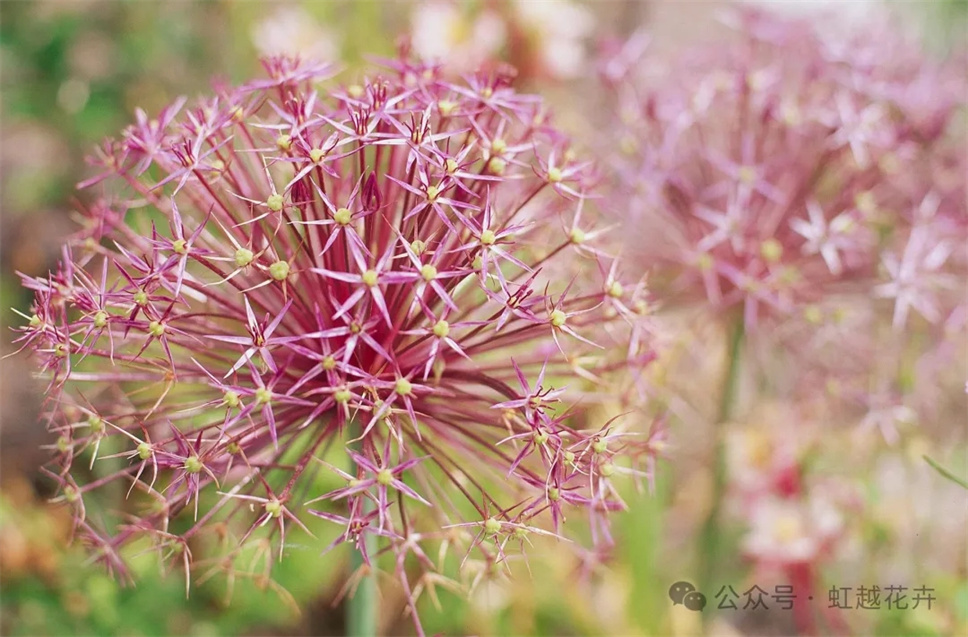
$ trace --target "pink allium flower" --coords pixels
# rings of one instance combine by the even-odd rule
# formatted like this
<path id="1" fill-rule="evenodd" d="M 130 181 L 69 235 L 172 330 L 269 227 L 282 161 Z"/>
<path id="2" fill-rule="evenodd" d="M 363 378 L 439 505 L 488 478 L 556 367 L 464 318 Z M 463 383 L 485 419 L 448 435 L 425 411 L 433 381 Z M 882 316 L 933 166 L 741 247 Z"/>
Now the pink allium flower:
<path id="1" fill-rule="evenodd" d="M 595 24 L 593 13 L 579 3 L 568 0 L 515 0 L 504 3 L 470 3 L 451 0 L 429 0 L 416 3 L 411 12 L 411 37 L 414 49 L 422 58 L 434 60 L 447 60 L 449 65 L 459 64 L 471 68 L 500 56 L 509 61 L 524 77 L 563 80 L 578 78 L 587 68 L 586 43 Z"/>
<path id="2" fill-rule="evenodd" d="M 773 493 L 788 494 L 798 491 L 800 487 L 799 451 L 801 445 L 790 435 L 773 434 L 754 428 L 730 431 L 726 436 L 726 468 L 732 484 L 746 500 L 758 497 L 763 493 Z"/>
<path id="3" fill-rule="evenodd" d="M 951 297 L 950 271 L 964 272 L 965 254 L 953 254 L 952 245 L 965 242 L 967 218 L 963 182 L 964 131 L 954 115 L 964 105 L 965 83 L 961 65 L 933 63 L 887 22 L 873 20 L 861 30 L 817 29 L 811 21 L 787 20 L 756 12 L 739 12 L 733 22 L 740 32 L 737 40 L 686 53 L 673 65 L 648 58 L 645 37 L 637 36 L 602 66 L 623 120 L 613 143 L 622 151 L 611 153 L 620 203 L 632 199 L 631 215 L 640 230 L 628 247 L 642 266 L 654 268 L 653 285 L 681 297 L 702 296 L 717 310 L 739 307 L 749 328 L 764 314 L 817 313 L 816 303 L 834 293 L 860 292 L 891 300 L 898 330 L 913 312 L 935 323 L 944 319 L 939 295 Z"/>
<path id="4" fill-rule="evenodd" d="M 526 0 L 514 0 L 508 4 L 507 12 L 511 34 L 510 40 L 512 61 L 517 64 L 526 64 L 534 75 L 556 79 L 575 79 L 588 70 L 586 43 L 592 34 L 596 21 L 594 12 L 588 6 L 569 0 L 549 0 L 541 2 Z"/>
<path id="5" fill-rule="evenodd" d="M 448 65 L 459 64 L 471 70 L 494 58 L 506 43 L 506 27 L 500 15 L 485 7 L 471 15 L 467 12 L 468 7 L 460 3 L 443 0 L 431 0 L 413 5 L 410 16 L 412 41 L 414 50 L 421 58 L 429 60 L 454 60 Z"/>
<path id="6" fill-rule="evenodd" d="M 832 542 L 842 531 L 843 517 L 837 507 L 822 495 L 811 494 L 806 499 L 767 497 L 756 500 L 752 507 L 749 532 L 743 542 L 743 550 L 749 557 L 772 567 L 814 562 L 820 558 L 823 552 L 829 550 Z"/>
<path id="7" fill-rule="evenodd" d="M 746 530 L 738 548 L 753 570 L 756 580 L 762 582 L 776 581 L 793 587 L 801 598 L 824 595 L 820 568 L 842 552 L 852 526 L 849 522 L 861 509 L 857 493 L 843 475 L 832 475 L 815 467 L 814 460 L 824 439 L 801 411 L 784 406 L 759 412 L 756 418 L 765 418 L 769 426 L 730 427 L 727 439 L 727 501 L 735 519 L 742 520 Z M 816 619 L 806 605 L 794 606 L 793 619 L 803 633 L 814 633 Z M 825 612 L 824 619 L 833 626 L 843 625 L 843 619 L 833 612 Z M 791 422 L 794 426 L 780 426 Z"/>
<path id="8" fill-rule="evenodd" d="M 296 52 L 317 59 L 330 59 L 339 55 L 340 40 L 331 29 L 323 27 L 312 13 L 298 5 L 282 4 L 268 15 L 255 23 L 251 29 L 251 41 L 260 54 L 267 56 L 289 54 Z"/>
<path id="9" fill-rule="evenodd" d="M 609 546 L 607 513 L 624 508 L 612 481 L 622 474 L 649 474 L 658 445 L 622 431 L 621 421 L 594 423 L 584 408 L 605 394 L 605 379 L 651 360 L 640 316 L 634 311 L 635 281 L 619 283 L 617 265 L 581 212 L 590 173 L 572 158 L 567 139 L 549 124 L 539 98 L 514 92 L 503 76 L 479 74 L 457 83 L 441 80 L 436 67 L 394 61 L 388 76 L 316 91 L 331 69 L 282 57 L 265 61 L 268 76 L 186 108 L 182 99 L 153 119 L 141 113 L 120 141 L 106 141 L 93 161 L 100 172 L 80 186 L 103 191 L 103 198 L 81 209 L 83 229 L 71 239 L 57 273 L 23 280 L 37 298 L 19 339 L 36 354 L 50 381 L 47 400 L 57 456 L 50 471 L 85 537 L 105 564 L 125 574 L 121 548 L 146 536 L 190 574 L 198 569 L 195 538 L 232 520 L 244 533 L 219 567 L 231 572 L 239 547 L 270 534 L 282 557 L 288 536 L 312 514 L 343 528 L 335 543 L 352 543 L 368 563 L 374 550 L 396 554 L 395 572 L 416 618 L 416 596 L 439 581 L 447 546 L 481 557 L 497 573 L 536 536 L 565 537 L 564 520 L 586 510 L 596 547 Z M 346 484 L 324 493 L 311 478 L 321 470 Z M 123 524 L 112 513 L 112 495 L 128 492 Z M 409 569 L 411 554 L 422 574 Z"/>

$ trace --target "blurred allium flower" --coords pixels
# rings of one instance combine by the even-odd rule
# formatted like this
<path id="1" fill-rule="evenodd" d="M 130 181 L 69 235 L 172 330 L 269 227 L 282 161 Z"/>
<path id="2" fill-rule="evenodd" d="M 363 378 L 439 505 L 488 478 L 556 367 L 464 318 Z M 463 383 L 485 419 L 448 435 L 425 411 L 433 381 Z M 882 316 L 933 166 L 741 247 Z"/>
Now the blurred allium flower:
<path id="1" fill-rule="evenodd" d="M 644 36 L 636 36 L 602 66 L 620 109 L 619 135 L 611 141 L 622 150 L 611 154 L 620 201 L 633 200 L 634 220 L 642 230 L 629 245 L 643 266 L 655 268 L 654 285 L 673 289 L 679 296 L 702 295 L 716 308 L 742 307 L 748 328 L 763 312 L 785 314 L 795 311 L 819 321 L 817 302 L 834 293 L 861 291 L 891 301 L 896 329 L 915 313 L 933 322 L 942 321 L 956 287 L 950 273 L 964 273 L 965 254 L 953 251 L 966 237 L 964 167 L 963 127 L 954 114 L 965 102 L 964 68 L 957 64 L 936 65 L 886 23 L 871 19 L 860 31 L 816 30 L 810 21 L 787 20 L 746 11 L 735 19 L 739 40 L 691 52 L 670 66 L 648 59 Z"/>
<path id="2" fill-rule="evenodd" d="M 265 56 L 293 54 L 297 53 L 316 59 L 333 59 L 338 56 L 340 43 L 336 34 L 324 27 L 306 10 L 298 5 L 280 4 L 276 10 L 253 26 L 251 33 L 251 39 L 259 53 Z"/>
<path id="3" fill-rule="evenodd" d="M 750 530 L 743 543 L 744 552 L 749 556 L 772 567 L 809 563 L 819 559 L 841 532 L 843 524 L 843 516 L 832 503 L 820 495 L 812 494 L 804 499 L 765 497 L 757 500 L 753 506 L 750 517 Z"/>
<path id="4" fill-rule="evenodd" d="M 849 3 L 845 3 L 838 0 L 816 0 L 809 2 L 772 3 L 767 0 L 742 0 L 745 4 L 755 5 L 779 13 L 813 18 L 820 24 L 825 26 L 825 18 L 836 18 L 839 23 L 847 22 L 852 25 L 864 22 L 868 23 L 877 17 L 880 7 L 878 0 L 855 0 Z"/>
<path id="5" fill-rule="evenodd" d="M 742 553 L 751 563 L 761 581 L 778 576 L 792 588 L 798 596 L 822 598 L 826 591 L 818 569 L 836 554 L 845 532 L 844 505 L 836 499 L 840 494 L 836 488 L 821 484 L 802 493 L 784 497 L 765 495 L 754 500 L 748 513 L 749 529 L 741 543 Z M 793 618 L 801 634 L 817 633 L 816 620 L 807 604 L 793 604 Z M 825 608 L 820 611 L 826 623 L 839 630 L 844 629 L 844 620 L 837 609 Z"/>
<path id="6" fill-rule="evenodd" d="M 755 427 L 741 430 L 732 431 L 727 435 L 726 454 L 727 469 L 734 487 L 743 494 L 744 498 L 757 497 L 763 493 L 782 493 L 787 494 L 795 492 L 800 488 L 798 458 L 800 445 L 789 435 L 784 436 L 774 435 Z"/>
<path id="7" fill-rule="evenodd" d="M 286 535 L 312 514 L 342 527 L 337 542 L 353 543 L 368 565 L 375 552 L 395 555 L 394 571 L 414 612 L 419 592 L 433 589 L 449 546 L 486 567 L 478 572 L 497 576 L 537 536 L 564 537 L 563 520 L 586 511 L 596 548 L 610 545 L 607 515 L 623 507 L 612 481 L 623 474 L 648 475 L 658 444 L 623 431 L 620 421 L 596 422 L 587 414 L 606 378 L 651 359 L 640 315 L 633 310 L 640 287 L 620 279 L 581 206 L 590 177 L 586 164 L 574 162 L 565 137 L 549 124 L 539 98 L 514 92 L 501 75 L 477 74 L 460 83 L 442 81 L 436 68 L 403 61 L 391 62 L 389 76 L 318 91 L 313 86 L 331 75 L 329 67 L 281 57 L 266 59 L 267 76 L 187 108 L 181 99 L 152 119 L 142 112 L 120 141 L 106 140 L 93 160 L 100 172 L 80 186 L 102 190 L 105 197 L 80 210 L 84 227 L 70 241 L 59 269 L 45 278 L 23 277 L 37 298 L 19 339 L 36 354 L 50 380 L 47 403 L 56 456 L 50 474 L 58 483 L 59 499 L 73 507 L 81 533 L 108 567 L 125 574 L 122 547 L 147 537 L 188 575 L 201 567 L 234 573 L 234 557 L 248 544 L 274 537 L 281 559 Z M 201 536 L 209 531 L 229 545 L 224 559 L 198 560 Z M 130 494 L 123 525 L 111 513 L 111 494 Z M 341 486 L 320 491 L 320 469 Z"/>
<path id="8" fill-rule="evenodd" d="M 413 46 L 417 53 L 426 59 L 445 60 L 472 68 L 504 51 L 513 65 L 526 77 L 574 78 L 584 71 L 586 63 L 585 41 L 591 34 L 594 21 L 592 14 L 583 6 L 569 0 L 518 0 L 508 3 L 483 3 L 479 5 L 443 0 L 431 0 L 417 4 L 411 16 Z"/>
<path id="9" fill-rule="evenodd" d="M 515 0 L 512 4 L 513 8 L 512 29 L 512 41 L 522 52 L 513 58 L 516 64 L 523 64 L 527 59 L 535 74 L 561 79 L 575 78 L 585 71 L 587 62 L 586 40 L 591 36 L 595 22 L 593 15 L 584 5 L 567 0 L 551 0 L 540 2 L 528 0 Z"/>
<path id="10" fill-rule="evenodd" d="M 451 68 L 473 70 L 495 56 L 506 44 L 507 35 L 504 22 L 498 14 L 486 8 L 470 13 L 465 5 L 445 0 L 431 0 L 415 4 L 411 14 L 411 39 L 415 53 L 424 59 L 446 61 Z"/>
<path id="11" fill-rule="evenodd" d="M 824 591 L 818 569 L 841 551 L 848 533 L 847 516 L 859 509 L 856 495 L 850 484 L 839 477 L 825 475 L 811 468 L 810 455 L 821 438 L 818 434 L 797 435 L 817 429 L 803 420 L 798 409 L 766 409 L 760 417 L 766 416 L 771 426 L 731 428 L 727 441 L 728 497 L 735 518 L 742 519 L 747 528 L 739 547 L 743 555 L 749 561 L 759 580 L 767 581 L 778 576 L 802 595 L 822 595 Z M 816 632 L 812 613 L 794 607 L 794 619 L 804 633 Z M 826 612 L 825 620 L 836 627 L 844 621 L 832 612 Z M 779 423 L 790 423 L 795 426 L 782 427 Z"/>

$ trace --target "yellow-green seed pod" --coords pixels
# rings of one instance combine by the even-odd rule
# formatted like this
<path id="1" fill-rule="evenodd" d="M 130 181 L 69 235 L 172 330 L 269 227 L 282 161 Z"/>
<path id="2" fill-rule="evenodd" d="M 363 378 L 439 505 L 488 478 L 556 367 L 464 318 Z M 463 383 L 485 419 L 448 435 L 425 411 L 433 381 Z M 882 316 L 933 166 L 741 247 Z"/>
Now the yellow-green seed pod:
<path id="1" fill-rule="evenodd" d="M 286 261 L 278 261 L 270 265 L 269 270 L 270 276 L 277 281 L 283 281 L 287 279 L 290 273 L 290 264 Z"/>
<path id="2" fill-rule="evenodd" d="M 90 414 L 87 420 L 87 425 L 91 428 L 92 433 L 97 434 L 101 434 L 105 431 L 105 427 L 103 419 L 99 415 L 95 414 Z"/>
<path id="3" fill-rule="evenodd" d="M 267 198 L 266 204 L 269 209 L 274 212 L 278 212 L 282 210 L 284 206 L 284 199 L 282 195 L 276 194 L 272 194 Z"/>
<path id="4" fill-rule="evenodd" d="M 227 390 L 223 395 L 223 403 L 231 408 L 237 408 L 240 404 L 240 397 L 238 393 L 232 390 Z"/>
<path id="5" fill-rule="evenodd" d="M 441 319 L 434 325 L 433 329 L 433 333 L 439 338 L 446 338 L 449 333 L 449 325 L 448 321 Z"/>
<path id="6" fill-rule="evenodd" d="M 158 321 L 151 321 L 148 326 L 148 331 L 150 335 L 154 337 L 159 338 L 165 333 L 166 329 L 165 324 Z"/>
<path id="7" fill-rule="evenodd" d="M 397 379 L 395 385 L 394 389 L 396 394 L 403 396 L 407 396 L 411 394 L 413 387 L 411 382 L 407 379 L 402 377 Z"/>
<path id="8" fill-rule="evenodd" d="M 243 268 L 249 265 L 254 260 L 254 253 L 250 250 L 246 248 L 239 248 L 234 255 L 234 261 L 237 267 Z"/>
<path id="9" fill-rule="evenodd" d="M 192 455 L 185 459 L 184 466 L 185 471 L 191 474 L 196 474 L 202 471 L 203 467 L 203 464 L 197 455 Z"/>
<path id="10" fill-rule="evenodd" d="M 352 212 L 346 207 L 337 209 L 333 216 L 336 223 L 341 226 L 345 226 L 351 223 L 352 217 Z"/>
<path id="11" fill-rule="evenodd" d="M 269 516 L 273 518 L 278 518 L 282 515 L 283 507 L 282 503 L 276 499 L 271 499 L 265 503 L 264 507 Z"/>
<path id="12" fill-rule="evenodd" d="M 421 267 L 420 272 L 422 277 L 426 282 L 430 282 L 436 279 L 438 272 L 435 266 L 431 264 L 426 264 Z"/>

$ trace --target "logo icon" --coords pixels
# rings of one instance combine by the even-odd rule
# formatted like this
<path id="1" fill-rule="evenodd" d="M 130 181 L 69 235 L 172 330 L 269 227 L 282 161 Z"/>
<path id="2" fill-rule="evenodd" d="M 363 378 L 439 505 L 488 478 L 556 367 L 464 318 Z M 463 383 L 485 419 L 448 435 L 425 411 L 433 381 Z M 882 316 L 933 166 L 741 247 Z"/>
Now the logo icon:
<path id="1" fill-rule="evenodd" d="M 672 585 L 669 590 L 669 596 L 674 605 L 683 605 L 688 609 L 692 611 L 702 611 L 707 602 L 705 595 L 696 590 L 695 586 L 686 581 L 679 581 Z"/>
<path id="2" fill-rule="evenodd" d="M 674 605 L 682 604 L 684 597 L 689 593 L 695 591 L 695 586 L 688 582 L 684 581 L 679 581 L 672 585 L 669 590 L 669 596 Z"/>
<path id="3" fill-rule="evenodd" d="M 697 591 L 691 591 L 684 596 L 683 601 L 683 605 L 688 609 L 692 611 L 702 611 L 707 602 L 705 595 Z"/>

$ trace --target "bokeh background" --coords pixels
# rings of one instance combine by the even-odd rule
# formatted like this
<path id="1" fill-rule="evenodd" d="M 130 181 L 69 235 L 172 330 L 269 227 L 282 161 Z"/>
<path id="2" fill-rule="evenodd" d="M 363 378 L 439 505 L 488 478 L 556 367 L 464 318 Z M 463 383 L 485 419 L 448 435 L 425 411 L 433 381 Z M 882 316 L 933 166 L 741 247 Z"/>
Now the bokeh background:
<path id="1" fill-rule="evenodd" d="M 591 58 L 599 43 L 644 29 L 652 35 L 655 54 L 672 56 L 689 44 L 724 36 L 715 15 L 726 3 L 621 0 L 597 2 L 412 2 L 340 1 L 288 3 L 234 2 L 96 2 L 0 2 L 2 236 L 0 240 L 0 306 L 5 327 L 18 321 L 9 308 L 27 308 L 30 302 L 15 273 L 42 274 L 58 259 L 62 237 L 70 231 L 74 184 L 87 175 L 84 157 L 100 139 L 116 134 L 132 120 L 136 106 L 155 113 L 177 96 L 203 94 L 215 77 L 238 83 L 258 72 L 259 55 L 296 50 L 308 56 L 339 60 L 350 74 L 374 57 L 392 55 L 401 36 L 410 36 L 417 51 L 467 62 L 496 54 L 517 65 L 524 88 L 544 92 L 558 113 L 558 121 L 580 139 L 592 139 L 597 124 L 586 116 Z M 237 583 L 229 605 L 224 581 L 197 585 L 186 601 L 181 573 L 164 573 L 153 560 L 142 560 L 137 587 L 123 588 L 90 563 L 82 547 L 69 546 L 70 516 L 48 503 L 50 489 L 38 472 L 51 440 L 36 420 L 40 388 L 28 359 L 17 357 L 3 361 L 0 394 L 0 633 L 8 635 L 301 635 L 340 634 L 344 623 L 338 597 L 347 573 L 346 555 L 338 551 L 316 558 L 330 537 L 300 545 L 274 572 L 274 584 L 255 577 Z M 702 523 L 713 503 L 707 439 L 718 401 L 701 379 L 719 377 L 725 334 L 701 324 L 690 330 L 690 339 L 708 339 L 710 357 L 663 363 L 666 387 L 686 405 L 670 425 L 671 458 L 660 466 L 655 494 L 630 494 L 631 511 L 618 517 L 618 551 L 613 564 L 590 585 L 550 552 L 535 561 L 532 578 L 478 589 L 469 602 L 442 592 L 440 609 L 423 618 L 428 631 L 456 634 L 789 634 L 795 630 L 783 613 L 734 612 L 702 615 L 671 605 L 666 593 L 673 582 L 695 577 Z M 934 607 L 900 612 L 854 610 L 843 615 L 850 632 L 921 635 L 967 634 L 968 592 L 965 561 L 966 492 L 923 462 L 926 453 L 962 477 L 966 475 L 964 402 L 947 426 L 904 436 L 899 444 L 887 445 L 877 431 L 795 432 L 790 406 L 757 401 L 741 378 L 737 412 L 728 437 L 737 450 L 732 470 L 742 472 L 793 439 L 811 454 L 812 472 L 837 485 L 839 547 L 822 569 L 825 587 L 889 581 L 934 589 Z M 907 25 L 921 32 L 931 55 L 942 57 L 966 41 L 965 0 L 892 3 Z M 755 583 L 772 591 L 772 582 L 758 580 L 738 548 L 750 539 L 751 521 L 727 514 L 715 529 L 720 578 L 741 593 Z M 776 2 L 772 9 L 806 14 L 823 9 L 860 24 L 878 2 Z M 410 633 L 408 619 L 388 616 L 382 624 L 388 633 Z M 10 353 L 11 331 L 2 330 L 0 353 Z M 493 20 L 478 19 L 485 8 Z"/>

